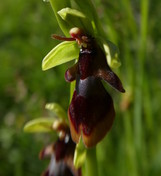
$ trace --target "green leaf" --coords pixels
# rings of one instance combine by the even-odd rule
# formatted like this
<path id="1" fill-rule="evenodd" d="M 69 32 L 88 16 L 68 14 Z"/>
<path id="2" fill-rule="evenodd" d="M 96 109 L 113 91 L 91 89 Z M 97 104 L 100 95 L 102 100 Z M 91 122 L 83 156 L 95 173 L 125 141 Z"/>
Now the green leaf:
<path id="1" fill-rule="evenodd" d="M 107 42 L 103 41 L 103 43 L 104 51 L 105 51 L 108 64 L 111 68 L 118 68 L 121 64 L 121 63 L 118 56 L 119 55 L 119 51 L 117 47 L 118 46 L 115 46 L 112 42 L 108 41 Z"/>
<path id="2" fill-rule="evenodd" d="M 71 27 L 69 26 L 67 22 L 62 19 L 58 14 L 57 12 L 66 7 L 71 7 L 71 3 L 70 0 L 49 0 L 55 15 L 59 25 L 64 34 L 69 37 L 69 31 Z"/>
<path id="3" fill-rule="evenodd" d="M 74 59 L 78 58 L 79 53 L 79 49 L 77 43 L 74 41 L 65 41 L 61 43 L 51 50 L 46 56 L 43 60 L 42 63 L 42 69 L 45 70 L 46 70 L 59 65 L 65 63 Z"/>
<path id="4" fill-rule="evenodd" d="M 36 132 L 49 132 L 53 131 L 52 126 L 54 122 L 55 119 L 53 118 L 41 117 L 43 118 L 38 118 L 30 121 L 26 123 L 26 125 L 24 127 L 24 131 L 26 132 L 30 132 L 30 133 L 34 132 L 38 133 Z"/>
<path id="5" fill-rule="evenodd" d="M 90 20 L 95 22 L 97 22 L 93 20 L 95 20 L 96 17 L 97 19 L 97 13 L 95 8 L 92 2 L 90 1 L 92 0 L 86 0 L 86 2 L 79 0 L 74 0 L 79 7 L 86 16 L 88 16 Z"/>
<path id="6" fill-rule="evenodd" d="M 82 138 L 80 138 L 80 140 L 78 144 L 77 143 L 74 155 L 74 165 L 77 169 L 81 167 L 85 162 L 86 156 L 86 149 L 83 143 Z"/>
<path id="7" fill-rule="evenodd" d="M 101 24 L 100 21 L 99 17 L 98 19 L 98 14 L 95 7 L 94 6 L 92 1 L 90 0 L 86 0 L 85 2 L 80 0 L 74 0 L 77 5 L 78 5 L 79 9 L 81 9 L 82 13 L 84 13 L 91 23 L 93 27 L 94 32 L 89 34 L 92 34 L 92 36 L 98 35 L 100 36 L 104 36 L 104 34 L 105 34 Z"/>
<path id="8" fill-rule="evenodd" d="M 54 114 L 58 117 L 62 119 L 66 119 L 67 117 L 67 113 L 65 111 L 59 104 L 55 103 L 49 103 L 47 104 L 46 104 L 45 108 L 52 111 L 53 113 L 54 111 Z"/>

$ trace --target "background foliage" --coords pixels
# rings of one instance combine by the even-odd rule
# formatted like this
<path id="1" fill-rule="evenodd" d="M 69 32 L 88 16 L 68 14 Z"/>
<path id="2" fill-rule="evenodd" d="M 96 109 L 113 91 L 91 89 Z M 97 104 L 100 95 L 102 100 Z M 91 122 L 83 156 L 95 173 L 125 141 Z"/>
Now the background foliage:
<path id="1" fill-rule="evenodd" d="M 99 163 L 99 169 L 100 175 L 117 176 L 117 175 L 124 176 L 150 175 L 157 176 L 161 174 L 161 132 L 160 128 L 161 120 L 160 116 L 161 112 L 161 71 L 160 67 L 161 61 L 160 57 L 161 53 L 161 25 L 160 21 L 161 17 L 160 11 L 161 7 L 161 1 L 155 0 L 149 3 L 149 15 L 146 21 L 146 0 L 112 0 L 94 0 L 102 23 L 107 34 L 107 38 L 118 45 L 120 52 L 120 57 L 122 64 L 120 70 L 115 70 L 121 78 L 126 90 L 126 94 L 122 95 L 114 91 L 110 90 L 113 95 L 117 114 L 114 125 L 110 133 L 106 137 L 104 141 L 99 144 L 97 152 Z M 42 134 L 38 135 L 24 134 L 23 129 L 24 123 L 30 120 L 48 114 L 43 108 L 47 102 L 58 102 L 67 110 L 69 99 L 69 84 L 64 81 L 64 73 L 69 64 L 65 64 L 45 72 L 41 70 L 42 59 L 58 42 L 50 38 L 51 33 L 61 34 L 53 13 L 49 4 L 42 1 L 36 1 L 30 0 L 26 1 L 18 0 L 13 1 L 7 0 L 1 2 L 0 11 L 0 97 L 0 116 L 1 120 L 0 127 L 0 175 L 7 176 L 11 175 L 20 176 L 32 176 L 39 175 L 44 170 L 46 163 L 38 160 L 38 154 L 43 145 L 52 141 L 52 136 Z"/>

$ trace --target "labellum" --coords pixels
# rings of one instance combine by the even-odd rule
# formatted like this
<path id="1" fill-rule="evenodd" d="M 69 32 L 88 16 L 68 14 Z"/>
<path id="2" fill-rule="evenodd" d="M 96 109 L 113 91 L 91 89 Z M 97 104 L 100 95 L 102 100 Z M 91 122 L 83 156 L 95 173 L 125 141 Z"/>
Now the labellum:
<path id="1" fill-rule="evenodd" d="M 48 157 L 50 158 L 50 162 L 47 169 L 42 173 L 42 176 L 81 176 L 81 168 L 77 169 L 75 168 L 73 164 L 73 160 L 75 148 L 75 144 L 71 139 L 70 133 L 68 125 L 64 122 L 57 121 L 59 122 L 55 124 L 53 124 L 54 128 L 54 130 L 58 132 L 58 133 L 62 133 L 65 135 L 61 136 L 59 134 L 59 137 L 53 144 L 49 145 L 42 149 L 39 155 L 40 159 L 43 159 Z"/>
<path id="2" fill-rule="evenodd" d="M 76 80 L 76 87 L 74 91 L 72 99 L 69 107 L 68 114 L 72 139 L 77 143 L 79 142 L 81 136 L 86 147 L 91 147 L 95 146 L 98 142 L 102 140 L 112 126 L 115 114 L 112 98 L 105 89 L 101 81 L 102 80 L 106 81 L 110 85 L 120 92 L 125 92 L 125 91 L 120 80 L 114 72 L 110 68 L 107 63 L 105 54 L 101 47 L 99 46 L 94 38 L 88 35 L 84 34 L 84 32 L 78 28 L 72 28 L 70 31 L 71 38 L 67 38 L 53 35 L 54 38 L 61 40 L 66 40 L 70 41 L 76 40 L 80 48 L 79 58 L 77 63 L 66 71 L 65 76 L 66 81 L 69 82 Z"/>

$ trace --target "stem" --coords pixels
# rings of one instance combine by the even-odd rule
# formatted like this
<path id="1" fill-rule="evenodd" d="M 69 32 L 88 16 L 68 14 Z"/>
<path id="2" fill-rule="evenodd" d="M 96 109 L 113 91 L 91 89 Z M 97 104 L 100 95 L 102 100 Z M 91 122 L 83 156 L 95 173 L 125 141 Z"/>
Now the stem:
<path id="1" fill-rule="evenodd" d="M 144 140 L 144 132 L 142 129 L 143 125 L 142 121 L 143 109 L 143 102 L 144 98 L 143 93 L 144 95 L 143 85 L 145 80 L 144 75 L 144 68 L 146 56 L 146 48 L 147 38 L 148 16 L 149 0 L 142 0 L 141 3 L 141 19 L 140 34 L 139 39 L 138 58 L 138 62 L 136 78 L 135 100 L 134 105 L 134 125 L 135 139 L 135 143 L 137 154 L 139 165 L 141 165 L 141 169 L 143 173 L 144 171 L 145 166 L 144 168 L 145 162 L 143 161 L 144 151 L 146 150 L 143 150 Z M 146 175 L 145 173 L 141 175 Z"/>
<path id="2" fill-rule="evenodd" d="M 95 35 L 101 35 L 102 37 L 106 37 L 105 33 L 102 27 L 102 25 L 100 21 L 96 10 L 94 5 L 91 0 L 85 0 L 83 1 L 79 0 L 75 0 L 75 1 L 83 13 L 89 18 L 92 23 L 94 29 Z"/>
<path id="3" fill-rule="evenodd" d="M 89 149 L 87 149 L 86 159 L 85 166 L 86 172 L 85 170 L 86 174 L 84 175 L 89 176 L 98 176 L 97 160 L 96 153 L 96 147 Z"/>
<path id="4" fill-rule="evenodd" d="M 141 3 L 141 23 L 140 44 L 140 48 L 138 51 L 138 67 L 136 81 L 136 89 L 135 96 L 134 113 L 134 117 L 135 133 L 135 137 L 136 147 L 139 152 L 141 151 L 142 131 L 142 109 L 143 95 L 142 97 L 143 91 L 143 86 L 142 86 L 144 79 L 144 64 L 146 56 L 146 51 L 147 33 L 147 29 L 148 11 L 148 0 L 142 0 Z"/>
<path id="5" fill-rule="evenodd" d="M 57 19 L 59 25 L 61 29 L 66 36 L 70 36 L 69 33 L 69 26 L 66 21 L 65 21 L 62 19 L 61 18 L 58 14 L 57 12 L 64 8 L 69 7 L 71 6 L 70 1 L 71 0 L 49 0 L 52 8 L 54 12 Z"/>

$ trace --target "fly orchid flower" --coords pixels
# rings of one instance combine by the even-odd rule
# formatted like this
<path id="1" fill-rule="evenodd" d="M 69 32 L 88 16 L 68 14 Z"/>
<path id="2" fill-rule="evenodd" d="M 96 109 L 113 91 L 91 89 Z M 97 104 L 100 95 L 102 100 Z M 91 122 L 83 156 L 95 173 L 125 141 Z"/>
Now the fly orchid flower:
<path id="1" fill-rule="evenodd" d="M 67 116 L 66 112 L 59 104 L 55 103 L 49 103 L 44 107 L 52 113 L 52 117 L 47 117 L 37 118 L 30 121 L 25 124 L 24 129 L 25 132 L 33 133 L 41 132 L 46 133 L 44 132 L 51 133 L 55 133 L 57 134 L 54 139 L 55 139 L 53 144 L 47 146 L 43 149 L 41 151 L 38 158 L 43 159 L 47 157 L 50 158 L 50 162 L 48 168 L 43 172 L 42 176 L 65 176 L 63 175 L 70 176 L 81 176 L 81 166 L 75 167 L 73 163 L 74 159 L 74 154 L 76 146 L 74 142 L 72 141 L 70 133 L 69 125 L 67 122 Z"/>
<path id="2" fill-rule="evenodd" d="M 102 80 L 106 81 L 110 85 L 116 89 L 121 92 L 125 92 L 125 91 L 120 80 L 114 72 L 110 68 L 106 60 L 106 56 L 102 48 L 98 44 L 94 38 L 90 36 L 85 34 L 81 29 L 77 28 L 72 28 L 70 31 L 71 38 L 67 38 L 53 35 L 53 37 L 60 40 L 64 40 L 71 41 L 76 40 L 80 47 L 79 58 L 77 63 L 66 71 L 65 76 L 66 81 L 69 82 L 76 80 L 76 87 L 74 91 L 72 99 L 68 111 L 68 116 L 70 124 L 71 135 L 73 140 L 77 143 L 79 142 L 81 136 L 86 147 L 92 147 L 96 145 L 100 141 L 101 141 L 106 134 L 112 126 L 115 114 L 112 98 L 107 92 L 104 87 L 101 81 Z"/>
<path id="3" fill-rule="evenodd" d="M 54 130 L 55 130 L 60 134 L 58 139 L 51 145 L 49 145 L 43 149 L 41 151 L 39 155 L 40 159 L 43 159 L 47 157 L 50 157 L 50 162 L 48 168 L 43 172 L 42 176 L 81 176 L 81 169 L 75 169 L 75 167 L 73 165 L 73 160 L 75 148 L 75 143 L 71 140 L 70 131 L 68 125 L 63 121 L 55 121 L 53 125 Z"/>

